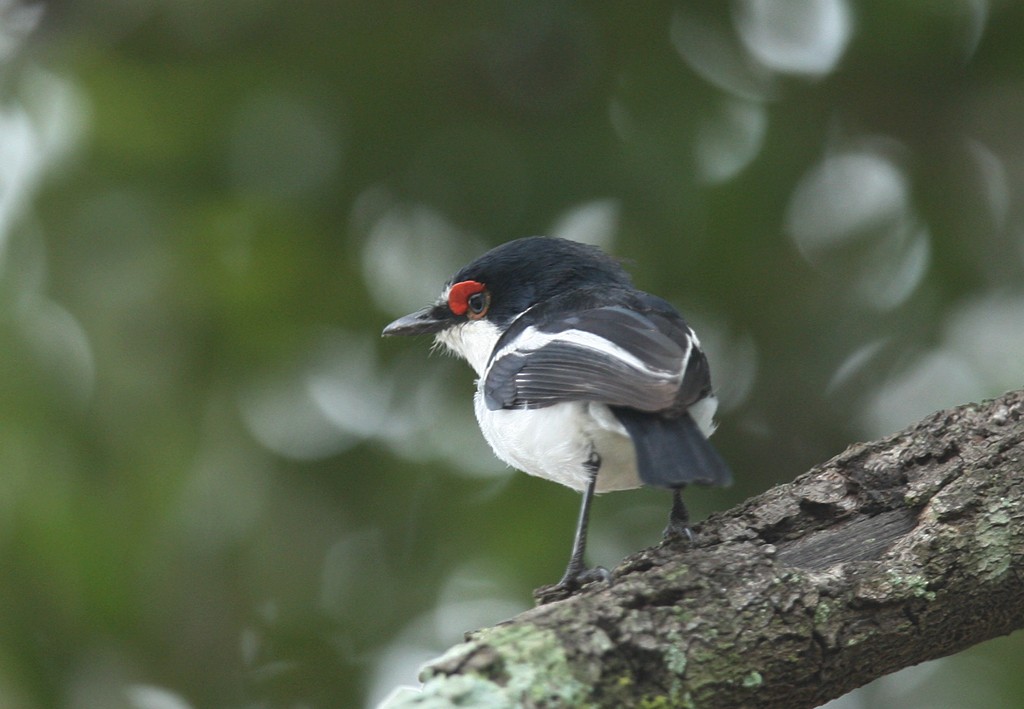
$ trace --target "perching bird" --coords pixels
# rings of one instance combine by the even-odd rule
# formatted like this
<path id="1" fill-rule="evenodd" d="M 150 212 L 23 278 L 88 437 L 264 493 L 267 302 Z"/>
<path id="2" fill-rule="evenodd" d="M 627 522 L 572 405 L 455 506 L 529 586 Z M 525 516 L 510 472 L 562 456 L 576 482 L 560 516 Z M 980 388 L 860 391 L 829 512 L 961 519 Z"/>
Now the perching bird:
<path id="1" fill-rule="evenodd" d="M 651 485 L 673 490 L 673 503 L 667 532 L 692 536 L 680 491 L 689 483 L 724 485 L 731 481 L 731 471 L 707 440 L 714 428 L 712 418 L 717 407 L 706 359 L 696 335 L 674 308 L 663 299 L 636 289 L 621 264 L 592 246 L 557 238 L 528 237 L 497 246 L 452 276 L 437 302 L 387 325 L 382 335 L 428 334 L 470 364 L 478 376 L 474 410 L 483 435 L 499 459 L 523 471 L 584 492 L 571 558 L 558 587 L 569 591 L 591 580 L 610 577 L 605 568 L 587 569 L 583 560 L 590 506 L 594 493 Z"/>

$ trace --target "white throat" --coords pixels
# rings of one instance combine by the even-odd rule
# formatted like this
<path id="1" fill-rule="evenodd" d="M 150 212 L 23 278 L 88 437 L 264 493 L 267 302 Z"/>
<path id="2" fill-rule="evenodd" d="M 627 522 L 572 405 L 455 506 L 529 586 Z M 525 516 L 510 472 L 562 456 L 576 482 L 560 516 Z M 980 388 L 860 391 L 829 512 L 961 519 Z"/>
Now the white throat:
<path id="1" fill-rule="evenodd" d="M 470 321 L 451 327 L 437 334 L 436 341 L 458 356 L 466 360 L 475 371 L 478 377 L 482 377 L 487 366 L 488 362 L 501 333 L 495 325 L 486 319 Z"/>

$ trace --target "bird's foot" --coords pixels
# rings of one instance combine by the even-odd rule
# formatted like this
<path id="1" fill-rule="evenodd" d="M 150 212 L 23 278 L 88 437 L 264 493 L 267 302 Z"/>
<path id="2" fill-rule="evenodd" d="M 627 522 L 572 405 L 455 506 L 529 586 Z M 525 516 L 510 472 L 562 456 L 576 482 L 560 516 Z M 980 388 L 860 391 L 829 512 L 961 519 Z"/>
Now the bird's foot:
<path id="1" fill-rule="evenodd" d="M 669 518 L 668 524 L 663 533 L 663 540 L 668 541 L 677 538 L 688 540 L 692 546 L 698 541 L 696 535 L 689 525 L 689 514 L 681 495 L 682 488 L 676 488 L 672 490 L 673 502 Z"/>
<path id="2" fill-rule="evenodd" d="M 587 585 L 597 582 L 602 583 L 610 582 L 613 577 L 609 570 L 600 566 L 589 569 L 569 569 L 558 583 L 543 586 L 534 590 L 533 595 L 537 606 L 568 598 Z"/>
<path id="3" fill-rule="evenodd" d="M 685 523 L 678 523 L 674 520 L 670 520 L 663 533 L 663 541 L 670 541 L 676 539 L 686 539 L 691 545 L 695 545 L 697 541 L 697 534 Z"/>

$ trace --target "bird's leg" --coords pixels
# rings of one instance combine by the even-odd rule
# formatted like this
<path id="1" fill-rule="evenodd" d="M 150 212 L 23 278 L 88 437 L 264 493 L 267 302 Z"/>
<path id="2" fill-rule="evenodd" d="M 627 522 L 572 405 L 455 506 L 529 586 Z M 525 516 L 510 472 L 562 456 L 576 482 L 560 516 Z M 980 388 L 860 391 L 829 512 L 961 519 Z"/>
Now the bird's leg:
<path id="1" fill-rule="evenodd" d="M 600 466 L 600 457 L 594 452 L 585 464 L 589 476 L 588 483 L 583 495 L 570 561 L 562 578 L 556 586 L 563 589 L 569 590 L 577 588 L 588 582 L 596 580 L 609 580 L 611 576 L 610 572 L 602 567 L 587 569 L 584 563 L 584 557 L 590 508 L 595 491 L 597 476 Z"/>
<path id="2" fill-rule="evenodd" d="M 668 524 L 664 532 L 663 537 L 667 539 L 674 536 L 685 537 L 689 540 L 691 544 L 695 543 L 696 537 L 689 525 L 689 514 L 682 498 L 682 486 L 672 489 L 673 501 Z"/>

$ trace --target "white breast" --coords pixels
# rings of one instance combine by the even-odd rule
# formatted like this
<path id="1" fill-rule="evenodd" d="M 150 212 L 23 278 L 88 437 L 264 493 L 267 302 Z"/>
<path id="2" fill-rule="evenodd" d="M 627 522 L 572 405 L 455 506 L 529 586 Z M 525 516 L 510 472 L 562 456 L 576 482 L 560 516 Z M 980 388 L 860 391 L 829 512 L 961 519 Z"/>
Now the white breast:
<path id="1" fill-rule="evenodd" d="M 513 409 L 489 410 L 479 388 L 474 399 L 476 416 L 484 436 L 497 456 L 506 463 L 527 473 L 559 483 L 580 491 L 584 490 L 588 482 L 588 473 L 585 464 L 595 452 L 601 461 L 596 490 L 600 492 L 634 488 L 641 485 L 637 472 L 635 454 L 632 443 L 625 430 L 605 405 L 582 402 L 563 403 L 536 409 Z"/>
<path id="2" fill-rule="evenodd" d="M 585 465 L 595 451 L 601 460 L 597 492 L 636 488 L 641 485 L 637 472 L 634 448 L 626 431 L 605 405 L 596 403 L 570 402 L 537 409 L 507 409 L 492 411 L 487 408 L 482 393 L 482 380 L 490 355 L 502 333 L 488 320 L 466 322 L 438 333 L 437 341 L 467 361 L 481 378 L 474 400 L 475 413 L 482 432 L 497 457 L 506 463 L 525 472 L 583 491 L 588 483 L 588 474 Z"/>

